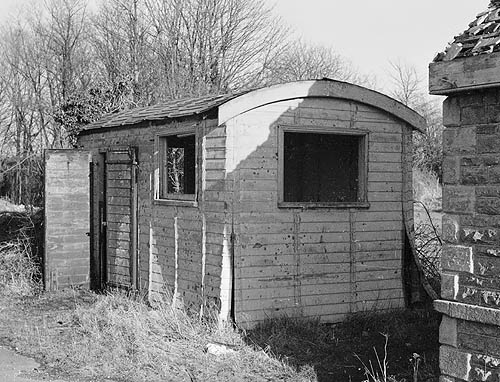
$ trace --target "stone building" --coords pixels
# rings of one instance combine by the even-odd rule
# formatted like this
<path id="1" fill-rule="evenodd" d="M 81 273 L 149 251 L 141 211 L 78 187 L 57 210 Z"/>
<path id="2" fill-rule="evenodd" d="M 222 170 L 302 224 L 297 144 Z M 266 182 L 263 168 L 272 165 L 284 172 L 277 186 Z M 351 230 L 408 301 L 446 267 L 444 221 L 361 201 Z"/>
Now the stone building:
<path id="1" fill-rule="evenodd" d="M 440 365 L 442 382 L 475 381 L 500 381 L 500 43 L 500 2 L 492 2 L 487 10 L 479 14 L 464 33 L 456 37 L 444 53 L 438 55 L 430 66 L 430 94 L 447 96 L 443 106 L 443 118 L 445 127 L 443 139 L 444 160 L 443 167 L 443 237 L 445 242 L 442 258 L 442 283 L 441 300 L 435 301 L 435 308 L 444 314 L 440 329 Z"/>

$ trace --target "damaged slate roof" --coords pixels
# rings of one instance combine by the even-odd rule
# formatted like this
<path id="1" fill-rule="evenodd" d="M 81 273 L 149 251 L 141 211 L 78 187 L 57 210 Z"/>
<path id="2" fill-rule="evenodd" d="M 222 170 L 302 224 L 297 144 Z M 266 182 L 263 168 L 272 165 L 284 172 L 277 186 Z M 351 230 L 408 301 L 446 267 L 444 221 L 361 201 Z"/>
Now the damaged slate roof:
<path id="1" fill-rule="evenodd" d="M 194 98 L 189 98 L 176 100 L 160 103 L 150 106 L 135 108 L 115 113 L 109 114 L 104 116 L 96 122 L 89 124 L 84 127 L 82 132 L 104 128 L 114 128 L 128 125 L 132 125 L 147 121 L 157 121 L 180 118 L 187 116 L 203 114 L 242 94 L 241 92 L 236 94 L 212 95 Z"/>
<path id="2" fill-rule="evenodd" d="M 435 57 L 434 62 L 445 61 L 450 61 L 462 57 L 467 57 L 482 54 L 487 54 L 500 51 L 500 0 L 492 0 L 487 11 L 482 12 L 476 16 L 476 20 L 469 24 L 469 28 L 459 35 L 455 37 L 453 42 L 446 48 L 445 52 L 440 53 Z"/>

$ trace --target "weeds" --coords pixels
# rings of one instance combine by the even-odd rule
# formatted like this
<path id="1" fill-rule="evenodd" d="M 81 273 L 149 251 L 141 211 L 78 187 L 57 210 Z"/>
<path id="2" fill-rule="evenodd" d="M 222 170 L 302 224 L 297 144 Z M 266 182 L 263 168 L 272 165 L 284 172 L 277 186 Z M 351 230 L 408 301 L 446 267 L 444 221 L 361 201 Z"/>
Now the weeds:
<path id="1" fill-rule="evenodd" d="M 375 368 L 371 360 L 368 361 L 368 365 L 355 353 L 355 357 L 360 361 L 363 366 L 364 372 L 367 379 L 363 382 L 396 382 L 396 379 L 392 376 L 387 376 L 387 355 L 388 335 L 380 333 L 385 337 L 383 360 L 380 358 L 376 348 L 373 348 L 375 356 L 377 362 Z"/>
<path id="2" fill-rule="evenodd" d="M 68 378 L 81 377 L 94 380 L 143 381 L 228 381 L 259 380 L 316 381 L 316 375 L 311 367 L 305 366 L 297 370 L 285 361 L 258 347 L 246 344 L 240 333 L 229 324 L 220 324 L 215 321 L 204 321 L 187 313 L 185 309 L 173 306 L 168 299 L 156 303 L 154 308 L 147 306 L 141 296 L 133 296 L 117 291 L 98 296 L 78 290 L 76 308 L 54 311 L 41 317 L 25 317 L 25 324 L 18 329 L 13 344 L 25 353 L 34 356 L 50 367 L 69 372 Z M 210 344 L 223 344 L 235 350 L 229 354 L 215 356 L 206 351 Z M 51 301 L 36 301 L 29 311 L 39 314 Z"/>
<path id="3" fill-rule="evenodd" d="M 31 295 L 40 291 L 41 287 L 41 275 L 38 263 L 36 262 L 31 253 L 31 242 L 27 239 L 15 239 L 17 240 L 0 243 L 0 289 L 2 288 L 8 293 L 13 293 L 21 295 Z"/>

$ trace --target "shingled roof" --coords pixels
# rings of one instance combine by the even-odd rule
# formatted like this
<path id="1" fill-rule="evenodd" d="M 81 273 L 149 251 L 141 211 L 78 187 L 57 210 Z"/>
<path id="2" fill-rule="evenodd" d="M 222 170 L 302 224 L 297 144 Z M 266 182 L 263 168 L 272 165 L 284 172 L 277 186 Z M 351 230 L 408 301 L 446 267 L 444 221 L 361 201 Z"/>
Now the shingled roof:
<path id="1" fill-rule="evenodd" d="M 89 124 L 84 127 L 82 132 L 98 129 L 107 128 L 116 128 L 124 126 L 137 124 L 146 121 L 157 121 L 180 118 L 188 116 L 203 114 L 244 93 L 233 94 L 212 95 L 195 98 L 190 98 L 175 100 L 145 107 L 135 108 L 120 112 L 106 115 L 96 122 Z"/>
<path id="2" fill-rule="evenodd" d="M 488 10 L 480 13 L 476 16 L 476 20 L 469 24 L 469 28 L 459 35 L 454 38 L 453 42 L 451 42 L 444 52 L 440 53 L 435 57 L 434 62 L 445 61 L 450 61 L 462 57 L 466 57 L 495 52 L 500 51 L 500 0 L 493 0 L 490 4 Z"/>

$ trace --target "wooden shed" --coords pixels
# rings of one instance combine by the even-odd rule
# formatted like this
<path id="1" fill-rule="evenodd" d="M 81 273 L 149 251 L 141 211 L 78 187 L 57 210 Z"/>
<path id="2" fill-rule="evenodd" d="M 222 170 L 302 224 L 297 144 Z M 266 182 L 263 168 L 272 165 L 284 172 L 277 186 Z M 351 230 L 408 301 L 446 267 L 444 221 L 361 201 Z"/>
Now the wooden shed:
<path id="1" fill-rule="evenodd" d="M 347 83 L 324 79 L 283 84 L 234 95 L 225 95 L 181 100 L 109 115 L 86 128 L 78 137 L 78 150 L 47 151 L 47 250 L 45 277 L 48 288 L 89 282 L 92 288 L 111 286 L 140 289 L 153 298 L 158 293 L 169 293 L 190 308 L 216 307 L 222 319 L 231 317 L 239 324 L 250 326 L 267 317 L 282 315 L 320 316 L 326 322 L 340 321 L 348 312 L 404 306 L 409 298 L 411 252 L 410 248 L 413 226 L 412 183 L 412 131 L 425 129 L 423 118 L 400 103 L 380 93 Z M 81 207 L 75 216 L 75 202 Z M 73 212 L 62 218 L 67 208 Z"/>

